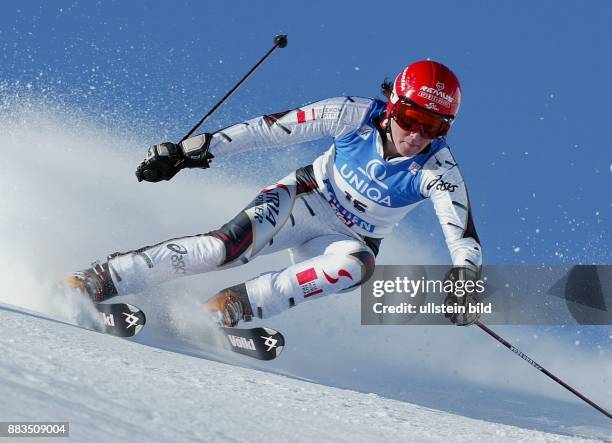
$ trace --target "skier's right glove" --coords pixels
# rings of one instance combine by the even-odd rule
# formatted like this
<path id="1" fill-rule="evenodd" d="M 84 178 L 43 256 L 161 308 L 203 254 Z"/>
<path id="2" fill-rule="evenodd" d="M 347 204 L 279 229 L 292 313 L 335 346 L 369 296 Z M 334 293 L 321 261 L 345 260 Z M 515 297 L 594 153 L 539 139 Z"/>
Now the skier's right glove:
<path id="1" fill-rule="evenodd" d="M 169 180 L 177 174 L 182 168 L 200 168 L 204 169 L 210 167 L 210 162 L 214 156 L 208 152 L 212 134 L 205 133 L 186 140 L 179 144 L 167 142 L 151 146 L 148 151 L 146 157 L 136 169 L 136 176 L 139 182 L 141 181 L 158 182 L 164 180 Z"/>
<path id="2" fill-rule="evenodd" d="M 452 308 L 451 312 L 445 312 L 445 317 L 452 323 L 459 326 L 468 326 L 478 321 L 480 317 L 480 312 L 470 312 L 470 306 L 477 307 L 480 300 L 475 290 L 463 290 L 450 292 L 445 296 L 444 304 L 447 309 Z M 453 267 L 447 273 L 445 277 L 445 281 L 452 281 L 454 286 L 458 283 L 464 283 L 460 286 L 463 288 L 466 281 L 476 282 L 480 277 L 480 271 L 475 271 L 471 269 L 463 267 Z M 464 313 L 455 312 L 459 306 L 463 307 Z"/>

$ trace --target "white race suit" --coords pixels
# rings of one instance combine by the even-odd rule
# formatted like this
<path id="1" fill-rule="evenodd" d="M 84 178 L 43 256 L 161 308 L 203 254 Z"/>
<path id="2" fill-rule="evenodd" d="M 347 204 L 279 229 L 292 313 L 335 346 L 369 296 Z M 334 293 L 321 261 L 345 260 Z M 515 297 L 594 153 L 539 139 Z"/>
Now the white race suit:
<path id="1" fill-rule="evenodd" d="M 458 166 L 444 138 L 436 139 L 416 156 L 387 159 L 383 153 L 384 130 L 379 126 L 385 110 L 385 103 L 374 98 L 339 97 L 316 102 L 294 110 L 260 117 L 228 127 L 213 134 L 209 152 L 217 158 L 259 148 L 278 148 L 328 137 L 333 139 L 333 145 L 310 165 L 293 172 L 281 180 L 263 189 L 248 206 L 224 226 L 204 234 L 173 239 L 137 250 L 110 256 L 108 263 L 111 276 L 119 295 L 141 291 L 147 286 L 161 283 L 177 276 L 201 273 L 246 263 L 259 255 L 289 249 L 293 264 L 284 269 L 263 274 L 234 287 L 250 302 L 253 315 L 266 318 L 305 301 L 356 287 L 370 277 L 382 238 L 418 203 L 428 198 L 432 201 L 449 249 L 453 264 L 476 269 L 482 265 L 481 249 L 472 218 L 467 191 Z M 204 134 L 183 141 L 183 149 L 187 152 L 204 144 Z"/>

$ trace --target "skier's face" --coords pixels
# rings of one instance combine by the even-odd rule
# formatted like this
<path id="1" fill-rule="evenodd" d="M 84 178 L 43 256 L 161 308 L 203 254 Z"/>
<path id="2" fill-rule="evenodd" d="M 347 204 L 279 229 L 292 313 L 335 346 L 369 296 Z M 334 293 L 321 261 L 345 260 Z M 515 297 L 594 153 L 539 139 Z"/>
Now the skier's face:
<path id="1" fill-rule="evenodd" d="M 395 119 L 391 118 L 391 128 L 392 138 L 398 154 L 404 157 L 411 157 L 421 152 L 433 139 L 424 137 L 417 128 L 405 130 L 396 123 Z"/>

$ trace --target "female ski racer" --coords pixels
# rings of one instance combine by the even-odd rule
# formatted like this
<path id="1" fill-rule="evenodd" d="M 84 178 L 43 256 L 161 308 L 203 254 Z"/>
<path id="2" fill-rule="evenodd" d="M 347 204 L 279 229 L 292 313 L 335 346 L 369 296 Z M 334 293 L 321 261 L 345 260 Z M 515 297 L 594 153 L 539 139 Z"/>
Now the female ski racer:
<path id="1" fill-rule="evenodd" d="M 451 273 L 455 279 L 477 278 L 482 264 L 482 252 L 472 218 L 466 185 L 445 138 L 457 114 L 462 99 L 459 80 L 449 68 L 434 61 L 419 61 L 408 66 L 391 82 L 382 83 L 387 100 L 353 97 L 338 97 L 320 101 L 289 111 L 258 117 L 213 133 L 204 133 L 187 139 L 180 144 L 164 143 L 152 146 L 135 173 L 139 181 L 157 182 L 170 179 L 182 168 L 208 168 L 212 158 L 239 154 L 250 149 L 275 148 L 331 137 L 333 144 L 310 165 L 300 168 L 260 191 L 251 203 L 226 224 L 207 233 L 173 239 L 132 251 L 112 254 L 106 260 L 67 278 L 67 286 L 78 289 L 96 302 L 118 295 L 138 292 L 176 277 L 224 269 L 246 263 L 261 255 L 289 249 L 293 264 L 222 290 L 204 304 L 225 326 L 235 326 L 239 321 L 272 316 L 303 302 L 357 287 L 371 276 L 381 241 L 414 205 L 425 199 L 431 200 L 442 228 L 454 267 Z M 458 325 L 475 322 L 451 315 L 450 320 Z"/>

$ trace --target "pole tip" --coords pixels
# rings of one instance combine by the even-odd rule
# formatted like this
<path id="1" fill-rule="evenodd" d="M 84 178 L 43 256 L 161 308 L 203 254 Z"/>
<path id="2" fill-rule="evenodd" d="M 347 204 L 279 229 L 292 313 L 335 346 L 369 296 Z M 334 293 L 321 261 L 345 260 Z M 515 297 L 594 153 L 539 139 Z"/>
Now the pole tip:
<path id="1" fill-rule="evenodd" d="M 277 35 L 276 37 L 275 35 L 274 41 L 275 45 L 279 47 L 279 48 L 283 48 L 287 46 L 288 41 L 287 39 L 287 35 Z"/>

